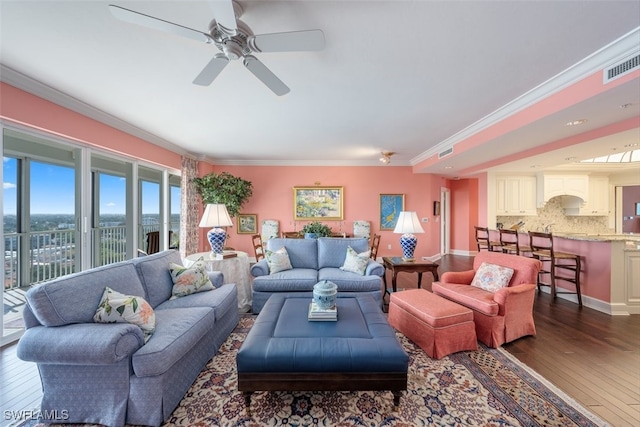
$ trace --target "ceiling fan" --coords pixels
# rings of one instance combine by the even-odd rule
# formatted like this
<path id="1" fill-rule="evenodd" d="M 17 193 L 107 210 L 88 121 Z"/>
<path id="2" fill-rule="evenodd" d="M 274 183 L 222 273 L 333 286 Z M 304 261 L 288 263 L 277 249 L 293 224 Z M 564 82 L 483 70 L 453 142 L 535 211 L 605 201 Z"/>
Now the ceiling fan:
<path id="1" fill-rule="evenodd" d="M 320 29 L 254 35 L 249 26 L 239 19 L 243 13 L 243 7 L 236 0 L 209 0 L 214 17 L 210 24 L 208 33 L 196 30 L 174 23 L 115 5 L 109 5 L 110 10 L 114 16 L 120 20 L 214 45 L 220 50 L 210 61 L 195 79 L 194 84 L 204 86 L 210 85 L 230 61 L 242 58 L 244 66 L 278 96 L 288 93 L 290 89 L 260 61 L 252 54 L 256 52 L 273 52 L 318 51 L 323 49 L 325 44 L 324 34 Z"/>

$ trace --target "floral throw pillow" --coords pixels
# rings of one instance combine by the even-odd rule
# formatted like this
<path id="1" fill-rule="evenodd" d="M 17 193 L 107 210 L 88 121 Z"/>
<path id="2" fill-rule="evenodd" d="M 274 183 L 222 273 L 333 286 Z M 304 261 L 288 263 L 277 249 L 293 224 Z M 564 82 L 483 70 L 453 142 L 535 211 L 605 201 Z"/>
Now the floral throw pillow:
<path id="1" fill-rule="evenodd" d="M 168 264 L 171 276 L 173 282 L 172 295 L 171 299 L 173 299 L 200 292 L 214 290 L 215 288 L 210 280 L 206 269 L 206 265 L 202 257 L 191 266 L 187 267 L 173 263 Z"/>
<path id="2" fill-rule="evenodd" d="M 483 262 L 477 271 L 472 281 L 471 285 L 491 292 L 495 292 L 502 288 L 507 287 L 515 270 L 510 268 Z"/>
<path id="3" fill-rule="evenodd" d="M 266 258 L 270 273 L 270 274 L 274 274 L 283 271 L 288 270 L 293 268 L 290 261 L 286 248 L 284 246 L 276 251 L 266 250 L 265 256 Z"/>
<path id="4" fill-rule="evenodd" d="M 358 253 L 352 248 L 348 245 L 344 264 L 340 269 L 344 271 L 353 272 L 364 276 L 370 257 L 370 250 L 362 253 Z"/>
<path id="5" fill-rule="evenodd" d="M 93 318 L 96 323 L 130 323 L 139 326 L 143 331 L 146 343 L 154 332 L 156 323 L 154 310 L 143 297 L 126 295 L 113 290 L 106 286 L 103 295 L 99 305 Z"/>

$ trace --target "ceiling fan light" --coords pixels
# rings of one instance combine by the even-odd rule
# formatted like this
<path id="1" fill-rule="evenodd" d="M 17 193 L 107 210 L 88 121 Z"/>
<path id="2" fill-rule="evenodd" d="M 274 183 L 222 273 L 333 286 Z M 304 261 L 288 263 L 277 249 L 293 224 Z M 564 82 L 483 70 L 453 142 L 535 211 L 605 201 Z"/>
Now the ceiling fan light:
<path id="1" fill-rule="evenodd" d="M 379 160 L 384 164 L 389 164 L 391 161 L 391 156 L 395 153 L 391 152 L 381 152 L 382 156 Z"/>

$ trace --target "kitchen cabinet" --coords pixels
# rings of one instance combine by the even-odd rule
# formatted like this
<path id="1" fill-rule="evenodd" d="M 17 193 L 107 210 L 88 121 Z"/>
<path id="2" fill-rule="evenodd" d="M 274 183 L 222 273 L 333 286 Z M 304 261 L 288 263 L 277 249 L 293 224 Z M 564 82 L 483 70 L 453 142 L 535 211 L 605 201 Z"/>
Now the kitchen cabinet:
<path id="1" fill-rule="evenodd" d="M 536 188 L 537 182 L 535 176 L 507 176 L 496 178 L 496 215 L 536 215 Z"/>
<path id="2" fill-rule="evenodd" d="M 610 214 L 609 203 L 609 180 L 607 176 L 589 176 L 589 183 L 588 196 L 584 204 L 577 206 L 569 207 L 565 207 L 565 214 L 569 216 L 606 216 Z"/>

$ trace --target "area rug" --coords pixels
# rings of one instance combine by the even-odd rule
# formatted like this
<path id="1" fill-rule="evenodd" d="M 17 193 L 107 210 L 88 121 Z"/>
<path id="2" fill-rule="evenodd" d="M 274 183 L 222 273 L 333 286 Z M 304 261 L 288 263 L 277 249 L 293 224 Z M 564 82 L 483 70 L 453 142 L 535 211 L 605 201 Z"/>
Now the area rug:
<path id="1" fill-rule="evenodd" d="M 206 366 L 164 426 L 413 426 L 604 426 L 608 425 L 533 372 L 504 350 L 482 347 L 477 351 L 455 353 L 440 360 L 434 360 L 400 333 L 397 337 L 410 357 L 408 388 L 402 395 L 399 408 L 394 410 L 392 392 L 257 392 L 252 395 L 251 414 L 247 414 L 242 394 L 237 391 L 236 354 L 253 323 L 253 317 L 242 317 L 238 326 L 222 346 L 219 353 Z M 46 425 L 31 421 L 25 425 L 36 426 Z"/>

